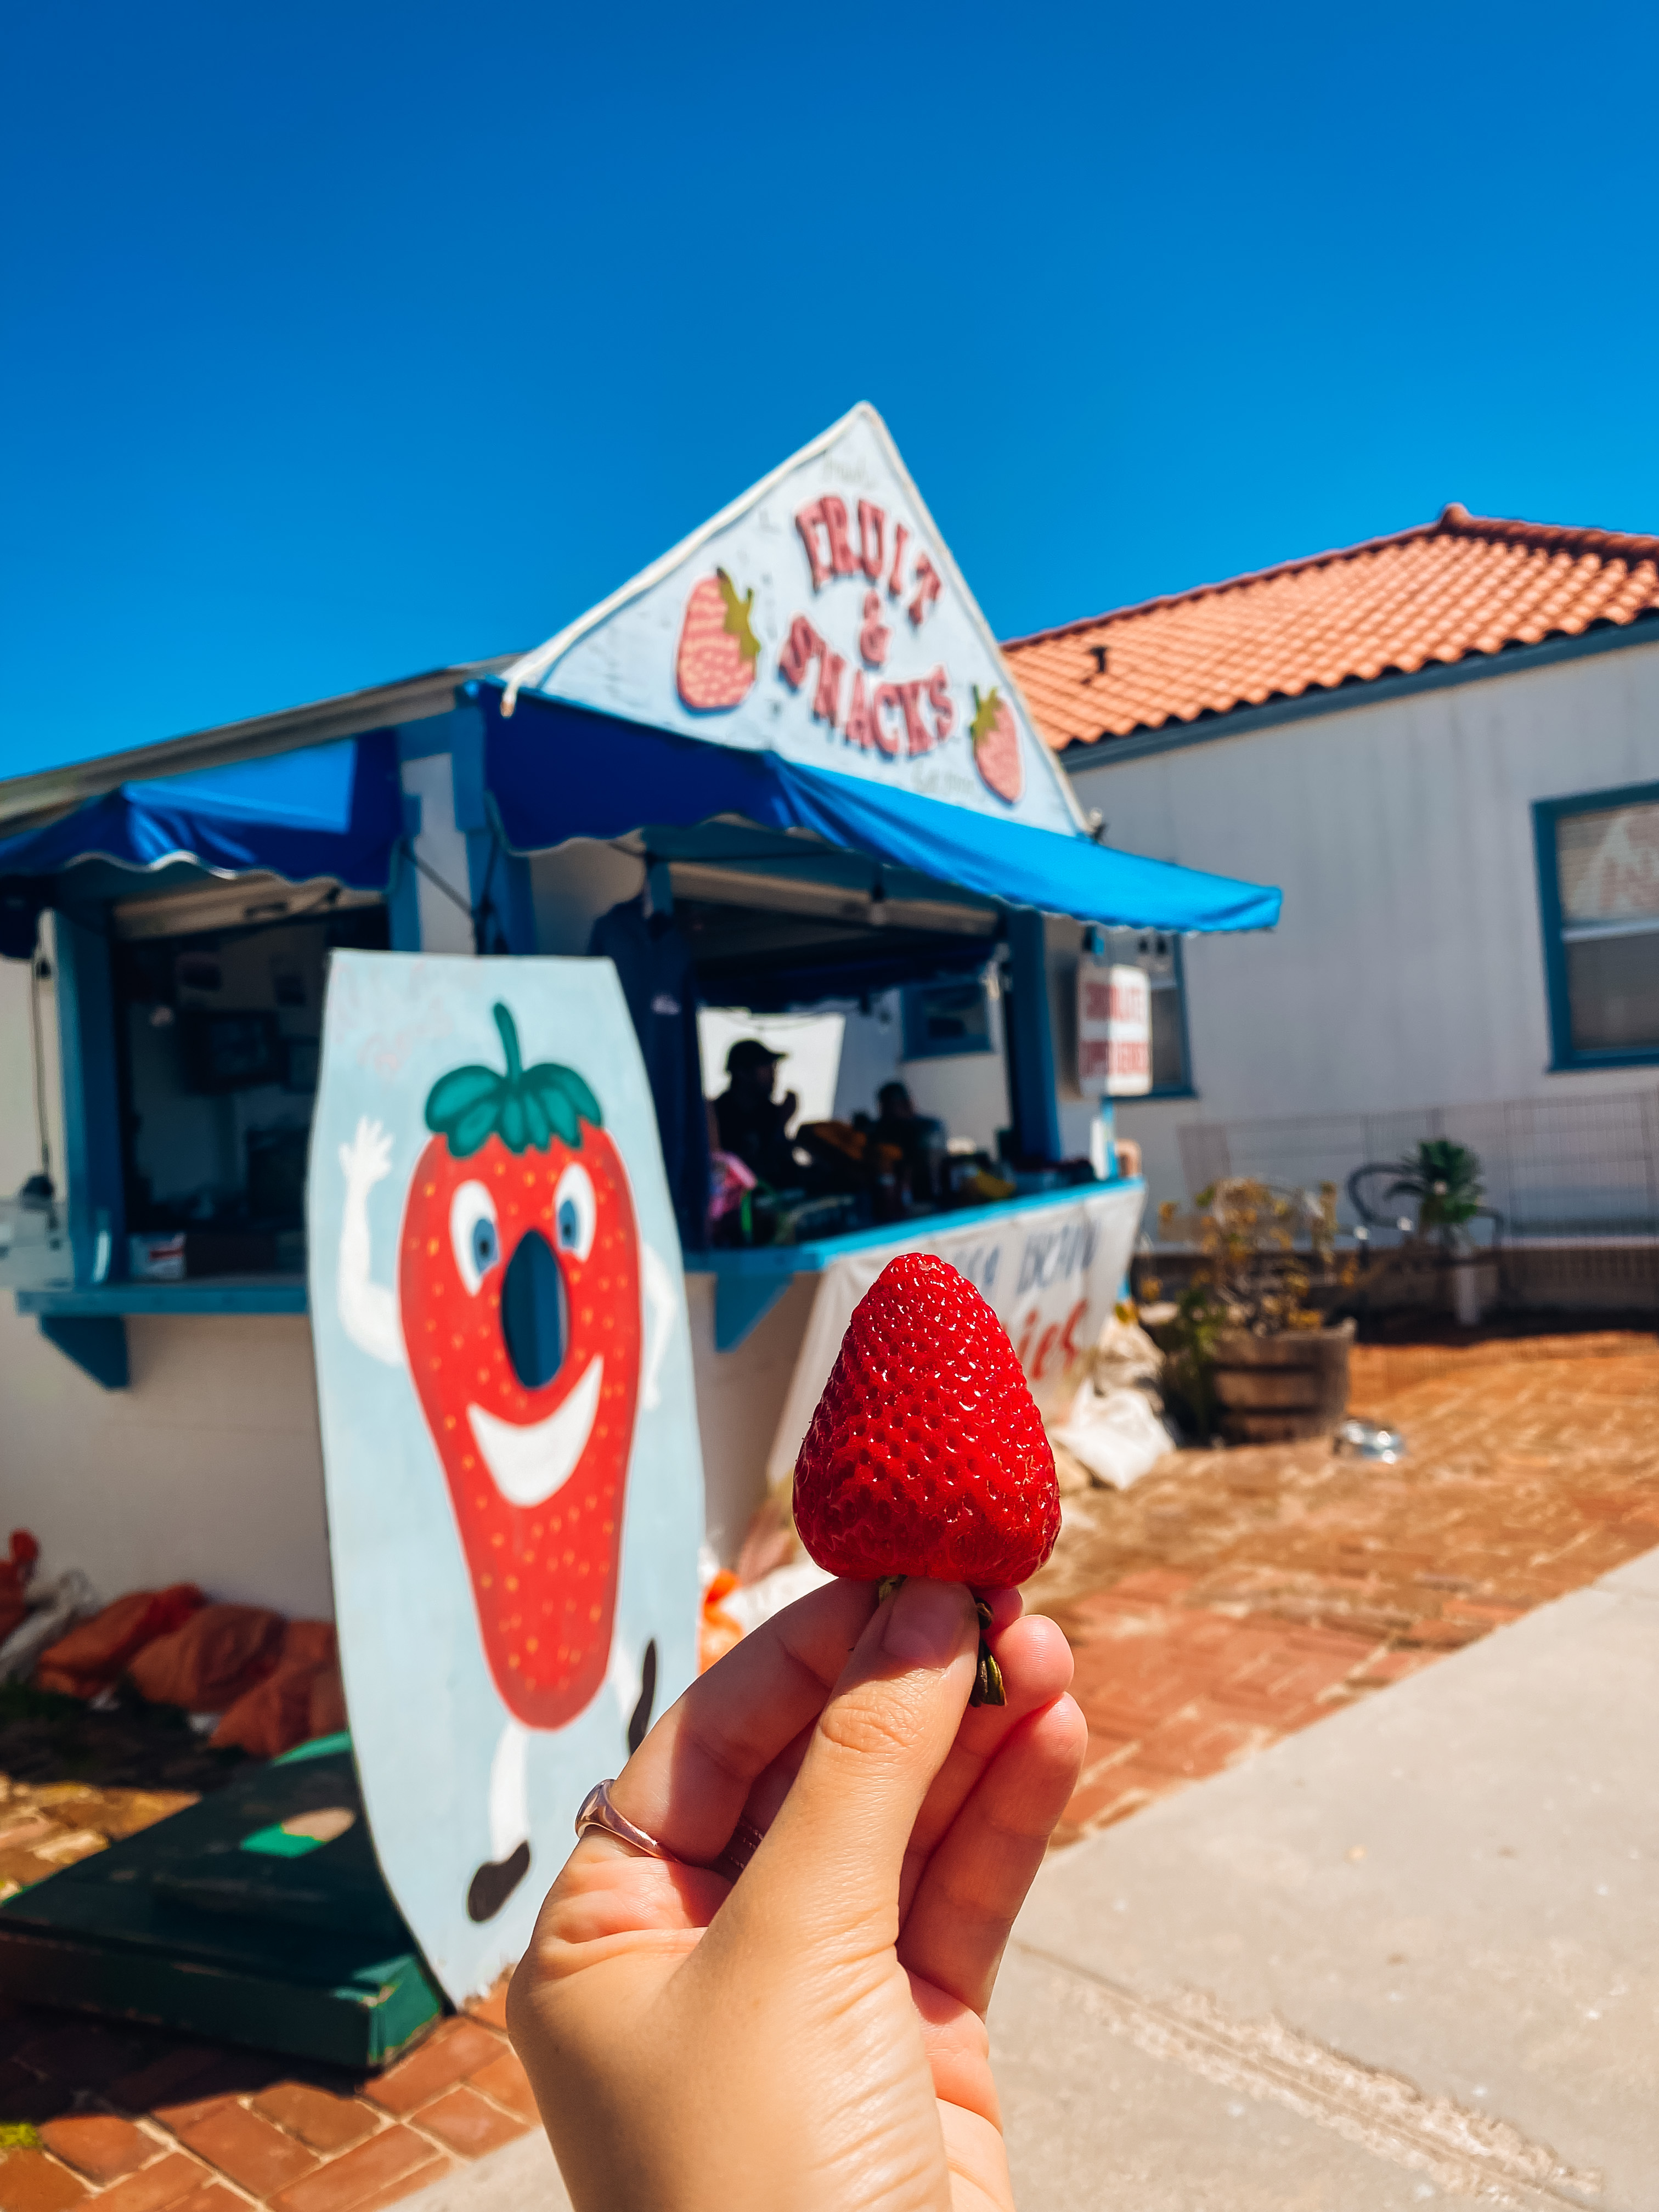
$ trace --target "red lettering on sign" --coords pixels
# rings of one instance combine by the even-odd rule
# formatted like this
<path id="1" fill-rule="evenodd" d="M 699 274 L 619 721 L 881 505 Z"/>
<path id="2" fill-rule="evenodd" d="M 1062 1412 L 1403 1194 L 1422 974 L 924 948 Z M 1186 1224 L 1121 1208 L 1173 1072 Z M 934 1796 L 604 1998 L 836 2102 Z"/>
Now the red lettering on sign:
<path id="1" fill-rule="evenodd" d="M 956 711 L 949 692 L 946 673 L 942 665 L 934 671 L 928 681 L 927 694 L 929 703 L 935 715 L 934 742 L 941 745 L 949 736 L 955 724 Z"/>
<path id="2" fill-rule="evenodd" d="M 917 590 L 908 608 L 910 623 L 915 627 L 921 627 L 927 606 L 940 597 L 942 589 L 941 580 L 926 552 L 918 555 L 915 576 Z"/>
<path id="3" fill-rule="evenodd" d="M 799 689 L 814 659 L 821 657 L 826 651 L 824 641 L 807 618 L 799 615 L 793 619 L 789 637 L 780 658 L 780 672 L 793 688 Z"/>
<path id="4" fill-rule="evenodd" d="M 1026 1316 L 1022 1334 L 1017 1346 L 1017 1358 L 1024 1371 L 1027 1366 L 1027 1356 L 1031 1334 L 1039 1319 L 1039 1310 L 1034 1307 Z"/>
<path id="5" fill-rule="evenodd" d="M 805 547 L 811 568 L 812 586 L 815 593 L 830 576 L 830 570 L 818 550 L 817 532 L 824 524 L 823 502 L 820 500 L 802 507 L 795 515 L 795 524 Z"/>
<path id="6" fill-rule="evenodd" d="M 1084 1040 L 1079 1044 L 1079 1075 L 1085 1079 L 1107 1076 L 1110 1073 L 1112 1063 L 1109 1048 L 1103 1040 Z"/>
<path id="7" fill-rule="evenodd" d="M 812 710 L 815 718 L 827 720 L 834 729 L 840 726 L 840 692 L 846 664 L 842 656 L 826 649 L 822 657 L 819 678 Z"/>
<path id="8" fill-rule="evenodd" d="M 924 688 L 924 683 L 920 679 L 903 683 L 896 686 L 903 714 L 908 750 L 910 756 L 915 757 L 931 749 L 933 743 L 933 732 L 922 719 L 921 709 L 921 696 Z"/>
<path id="9" fill-rule="evenodd" d="M 890 631 L 881 621 L 882 604 L 878 592 L 872 590 L 866 592 L 863 605 L 863 623 L 859 639 L 859 650 L 866 664 L 874 669 L 884 665 L 890 641 Z"/>
<path id="10" fill-rule="evenodd" d="M 1031 1372 L 1034 1380 L 1042 1380 L 1048 1358 L 1060 1332 L 1058 1325 L 1051 1324 L 1044 1332 L 1040 1340 Z"/>
<path id="11" fill-rule="evenodd" d="M 871 718 L 876 747 L 890 757 L 896 757 L 900 750 L 900 738 L 896 735 L 890 738 L 883 720 L 884 712 L 890 707 L 897 708 L 902 717 L 902 704 L 899 687 L 891 684 L 883 684 L 874 690 Z"/>
<path id="12" fill-rule="evenodd" d="M 1112 995 L 1109 986 L 1103 982 L 1086 981 L 1084 988 L 1084 1019 L 1091 1022 L 1104 1022 L 1112 1017 Z"/>
<path id="13" fill-rule="evenodd" d="M 863 672 L 855 671 L 852 696 L 845 733 L 848 742 L 867 750 L 873 750 L 877 744 L 875 720 L 866 696 Z"/>
<path id="14" fill-rule="evenodd" d="M 826 494 L 819 502 L 829 541 L 833 571 L 837 577 L 854 574 L 859 564 L 848 535 L 848 511 L 844 501 L 837 495 Z"/>
<path id="15" fill-rule="evenodd" d="M 1065 1356 L 1065 1364 L 1068 1364 L 1079 1356 L 1079 1348 L 1075 1340 L 1076 1329 L 1086 1313 L 1088 1303 L 1086 1299 L 1079 1299 L 1066 1318 L 1062 1335 L 1060 1347 Z"/>
<path id="16" fill-rule="evenodd" d="M 910 535 L 905 526 L 896 523 L 893 560 L 887 588 L 890 597 L 901 598 L 903 587 L 901 579 L 901 574 L 905 546 Z"/>
<path id="17" fill-rule="evenodd" d="M 880 581 L 884 559 L 885 510 L 870 501 L 861 499 L 858 504 L 860 564 L 866 577 L 872 582 Z"/>

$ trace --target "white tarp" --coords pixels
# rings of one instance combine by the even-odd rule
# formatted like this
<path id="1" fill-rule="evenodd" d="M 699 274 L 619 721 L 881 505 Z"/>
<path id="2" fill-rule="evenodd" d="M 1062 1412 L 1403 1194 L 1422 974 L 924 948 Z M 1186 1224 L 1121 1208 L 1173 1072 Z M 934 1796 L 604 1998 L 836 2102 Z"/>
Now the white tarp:
<path id="1" fill-rule="evenodd" d="M 1061 1194 L 1051 1206 L 957 1218 L 926 1234 L 896 1235 L 891 1243 L 850 1251 L 823 1271 L 769 1457 L 767 1478 L 775 1486 L 787 1481 L 854 1308 L 890 1260 L 902 1251 L 926 1251 L 946 1260 L 974 1283 L 1006 1328 L 1038 1405 L 1047 1414 L 1057 1411 L 1070 1363 L 1091 1350 L 1120 1294 L 1140 1222 L 1146 1186 L 1137 1182 Z"/>

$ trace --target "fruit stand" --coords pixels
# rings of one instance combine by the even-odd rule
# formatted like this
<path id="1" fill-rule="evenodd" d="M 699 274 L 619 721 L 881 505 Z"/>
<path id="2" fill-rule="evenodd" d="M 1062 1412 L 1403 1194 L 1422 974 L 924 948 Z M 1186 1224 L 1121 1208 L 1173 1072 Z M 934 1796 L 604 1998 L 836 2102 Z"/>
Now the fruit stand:
<path id="1" fill-rule="evenodd" d="M 55 1156 L 0 1240 L 0 1285 L 15 1290 L 0 1363 L 40 1359 L 40 1334 L 79 1371 L 72 1389 L 4 1388 L 17 1413 L 18 1516 L 110 1593 L 188 1572 L 209 1590 L 321 1613 L 332 1584 L 367 1814 L 399 1906 L 452 1996 L 479 1984 L 527 1936 L 528 1861 L 574 1790 L 611 1765 L 693 1664 L 697 1539 L 729 1559 L 768 1484 L 786 1475 L 854 1301 L 898 1250 L 949 1258 L 997 1312 L 1040 1404 L 1095 1338 L 1121 1282 L 1140 1215 L 1141 1186 L 1060 1156 L 1051 933 L 1127 925 L 1179 933 L 1273 927 L 1278 893 L 1115 851 L 1097 841 L 1010 681 L 992 635 L 874 410 L 861 406 L 589 614 L 524 658 L 411 682 L 109 770 L 0 841 L 0 947 L 49 970 L 64 1097 Z M 965 1182 L 931 1174 L 874 1205 L 804 1206 L 765 1238 L 711 1239 L 696 1004 L 763 1013 L 838 1006 L 872 1089 L 908 1070 L 872 1009 L 886 994 L 944 982 L 995 1006 L 994 1121 Z M 601 1582 L 633 1543 L 614 1621 L 589 1585 L 552 1662 L 496 1592 L 492 1551 L 529 1557 L 553 1465 L 590 1474 L 604 1541 L 591 1557 L 560 1532 L 568 1568 Z M 199 1407 L 258 1402 L 301 1331 L 329 1470 L 307 1404 L 276 1473 L 258 1439 L 228 1449 Z M 99 1394 L 128 1392 L 166 1446 L 112 1493 Z M 435 1772 L 465 1814 L 438 1854 L 412 1809 Z M 581 1290 L 592 1254 L 634 1240 L 638 1252 L 596 1299 Z M 537 1602 L 569 1611 L 556 1560 L 536 1552 Z"/>

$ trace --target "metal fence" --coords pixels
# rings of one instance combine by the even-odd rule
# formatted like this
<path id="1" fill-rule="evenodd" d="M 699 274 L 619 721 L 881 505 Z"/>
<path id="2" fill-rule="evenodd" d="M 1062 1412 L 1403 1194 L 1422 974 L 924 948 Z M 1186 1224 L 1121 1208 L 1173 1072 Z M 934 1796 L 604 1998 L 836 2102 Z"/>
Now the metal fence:
<path id="1" fill-rule="evenodd" d="M 1358 1224 L 1346 1190 L 1347 1178 L 1362 1165 L 1404 1158 L 1426 1139 L 1447 1139 L 1470 1148 L 1480 1160 L 1486 1203 L 1499 1216 L 1486 1302 L 1512 1310 L 1643 1310 L 1659 1304 L 1659 1089 L 1546 1100 L 1525 1100 L 1363 1115 L 1320 1115 L 1189 1125 L 1179 1132 L 1183 1174 L 1192 1197 L 1224 1176 L 1245 1176 L 1306 1189 L 1333 1182 L 1340 1193 L 1339 1217 L 1345 1230 Z M 1372 1231 L 1372 1245 L 1385 1249 L 1397 1237 Z M 1479 1242 L 1493 1236 L 1491 1224 L 1476 1224 Z"/>

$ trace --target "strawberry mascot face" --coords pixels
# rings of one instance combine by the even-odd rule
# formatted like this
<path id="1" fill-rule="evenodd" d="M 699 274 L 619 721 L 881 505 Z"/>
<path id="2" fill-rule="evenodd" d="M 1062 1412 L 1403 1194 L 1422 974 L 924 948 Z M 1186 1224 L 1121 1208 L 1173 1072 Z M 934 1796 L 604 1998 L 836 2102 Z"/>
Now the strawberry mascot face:
<path id="1" fill-rule="evenodd" d="M 492 1009 L 507 1059 L 505 1073 L 477 1065 L 452 1069 L 432 1087 L 424 1112 L 432 1136 L 413 1172 L 399 1239 L 399 1300 L 410 1370 L 448 1482 L 489 1667 L 500 1695 L 519 1721 L 538 1729 L 560 1729 L 588 1705 L 606 1674 L 617 1596 L 625 1484 L 634 1428 L 641 1358 L 640 1245 L 625 1170 L 590 1088 L 574 1071 L 549 1062 L 523 1067 L 513 1016 L 499 1003 Z"/>

